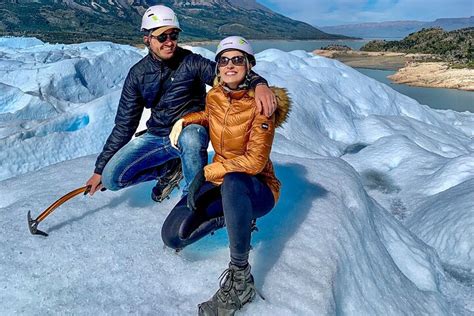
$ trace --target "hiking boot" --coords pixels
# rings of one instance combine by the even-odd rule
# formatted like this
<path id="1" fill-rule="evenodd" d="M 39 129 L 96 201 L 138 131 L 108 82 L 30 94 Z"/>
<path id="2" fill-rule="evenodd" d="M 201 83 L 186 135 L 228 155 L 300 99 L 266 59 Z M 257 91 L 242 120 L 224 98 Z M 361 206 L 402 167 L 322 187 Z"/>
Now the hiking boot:
<path id="1" fill-rule="evenodd" d="M 254 280 L 250 270 L 251 268 L 249 264 L 245 267 L 239 267 L 230 263 L 228 268 L 221 275 L 219 289 L 210 300 L 198 305 L 199 315 L 202 316 L 222 316 L 233 315 L 236 311 L 241 309 L 244 305 L 251 302 L 257 293 L 263 299 L 264 299 L 256 289 L 254 285 Z"/>
<path id="2" fill-rule="evenodd" d="M 181 162 L 178 158 L 174 160 L 169 162 L 169 167 L 166 173 L 158 179 L 157 184 L 152 188 L 151 198 L 157 202 L 161 202 L 165 199 L 170 197 L 169 196 L 175 187 L 179 188 L 178 183 L 183 179 Z"/>

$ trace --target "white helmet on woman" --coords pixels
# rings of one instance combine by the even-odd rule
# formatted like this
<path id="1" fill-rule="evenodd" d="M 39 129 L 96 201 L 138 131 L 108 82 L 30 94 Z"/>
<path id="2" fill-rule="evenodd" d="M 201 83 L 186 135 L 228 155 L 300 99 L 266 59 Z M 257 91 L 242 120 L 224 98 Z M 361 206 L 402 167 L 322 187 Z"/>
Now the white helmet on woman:
<path id="1" fill-rule="evenodd" d="M 152 6 L 146 10 L 142 18 L 141 31 L 148 31 L 159 28 L 167 26 L 170 28 L 175 28 L 181 30 L 179 24 L 178 19 L 174 11 L 168 7 L 161 5 Z"/>
<path id="2" fill-rule="evenodd" d="M 246 54 L 248 59 L 252 66 L 255 66 L 256 62 L 253 50 L 249 42 L 244 38 L 240 36 L 231 36 L 224 39 L 218 44 L 216 54 L 215 60 L 217 61 L 222 53 L 229 50 L 238 50 Z"/>

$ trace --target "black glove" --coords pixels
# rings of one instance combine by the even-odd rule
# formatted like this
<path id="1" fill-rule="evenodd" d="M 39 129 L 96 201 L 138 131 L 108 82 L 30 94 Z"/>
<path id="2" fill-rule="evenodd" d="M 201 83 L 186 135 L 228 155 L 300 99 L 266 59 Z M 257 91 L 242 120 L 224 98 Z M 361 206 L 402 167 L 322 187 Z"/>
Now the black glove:
<path id="1" fill-rule="evenodd" d="M 196 210 L 196 196 L 200 188 L 205 181 L 204 171 L 202 168 L 195 176 L 188 188 L 187 203 L 188 209 L 189 207 L 192 211 Z"/>

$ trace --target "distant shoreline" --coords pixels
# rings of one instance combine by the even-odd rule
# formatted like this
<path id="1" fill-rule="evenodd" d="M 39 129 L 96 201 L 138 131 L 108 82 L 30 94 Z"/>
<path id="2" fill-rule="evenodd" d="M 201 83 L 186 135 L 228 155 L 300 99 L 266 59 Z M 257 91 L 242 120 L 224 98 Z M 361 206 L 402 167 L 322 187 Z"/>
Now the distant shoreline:
<path id="1" fill-rule="evenodd" d="M 325 57 L 336 59 L 354 68 L 363 68 L 381 70 L 389 70 L 396 71 L 396 73 L 388 77 L 393 82 L 412 86 L 455 89 L 467 91 L 474 91 L 474 69 L 470 69 L 464 68 L 460 69 L 450 68 L 446 62 L 438 61 L 426 61 L 437 57 L 427 54 L 411 54 L 391 52 L 373 52 L 351 51 L 319 50 L 314 50 L 313 54 Z"/>
<path id="2" fill-rule="evenodd" d="M 310 39 L 304 40 L 282 39 L 247 39 L 251 42 L 253 41 L 266 42 L 274 41 L 289 42 L 298 42 L 319 41 L 330 41 L 341 42 L 352 41 L 357 42 L 362 41 L 366 41 L 369 39 Z M 202 41 L 180 41 L 179 44 L 182 45 L 196 46 L 201 45 L 206 45 L 216 43 L 216 44 L 221 40 L 206 40 Z"/>

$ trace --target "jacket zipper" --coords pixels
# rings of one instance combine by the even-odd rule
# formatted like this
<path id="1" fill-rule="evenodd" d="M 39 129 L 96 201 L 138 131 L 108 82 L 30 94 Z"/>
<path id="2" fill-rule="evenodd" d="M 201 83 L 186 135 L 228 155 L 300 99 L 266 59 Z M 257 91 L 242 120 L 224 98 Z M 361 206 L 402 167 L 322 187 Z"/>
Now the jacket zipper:
<path id="1" fill-rule="evenodd" d="M 225 129 L 227 125 L 227 117 L 232 105 L 232 99 L 230 96 L 228 97 L 229 105 L 225 113 L 224 120 L 224 122 L 221 134 L 220 148 L 221 156 L 223 153 L 223 136 Z"/>

